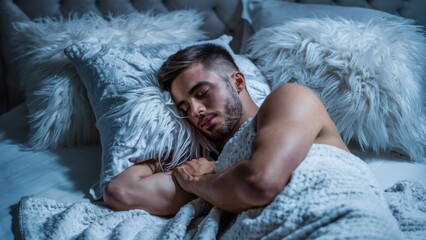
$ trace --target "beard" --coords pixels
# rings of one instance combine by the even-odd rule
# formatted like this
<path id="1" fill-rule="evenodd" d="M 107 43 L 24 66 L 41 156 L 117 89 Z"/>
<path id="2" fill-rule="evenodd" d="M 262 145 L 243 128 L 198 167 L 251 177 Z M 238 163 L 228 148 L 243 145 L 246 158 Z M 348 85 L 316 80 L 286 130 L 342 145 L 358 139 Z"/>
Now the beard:
<path id="1" fill-rule="evenodd" d="M 217 142 L 223 141 L 229 138 L 231 134 L 235 128 L 240 119 L 242 115 L 242 103 L 238 95 L 232 87 L 231 84 L 227 84 L 227 89 L 229 94 L 229 98 L 227 100 L 225 104 L 225 110 L 224 115 L 225 119 L 222 125 L 220 126 L 214 131 L 209 134 L 204 133 L 208 139 Z"/>

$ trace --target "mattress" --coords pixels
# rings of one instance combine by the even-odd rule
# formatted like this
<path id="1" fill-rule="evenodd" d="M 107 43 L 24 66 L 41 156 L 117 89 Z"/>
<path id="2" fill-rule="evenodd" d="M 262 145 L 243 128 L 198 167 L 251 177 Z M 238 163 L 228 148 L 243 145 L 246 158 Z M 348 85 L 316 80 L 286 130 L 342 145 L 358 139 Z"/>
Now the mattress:
<path id="1" fill-rule="evenodd" d="M 0 212 L 1 220 L 0 239 L 20 239 L 18 212 L 18 207 L 20 199 L 25 196 L 38 196 L 52 199 L 62 202 L 90 202 L 89 189 L 99 178 L 101 151 L 100 145 L 82 146 L 51 151 L 42 151 L 36 152 L 25 149 L 25 144 L 28 133 L 25 105 L 21 105 L 0 117 Z M 414 180 L 426 187 L 426 164 L 409 162 L 407 158 L 396 153 L 378 156 L 370 152 L 364 152 L 352 144 L 351 151 L 366 161 L 377 178 L 381 188 L 386 189 L 399 180 Z"/>
<path id="2" fill-rule="evenodd" d="M 21 197 L 34 195 L 53 199 L 63 202 L 74 202 L 89 201 L 89 188 L 98 180 L 99 176 L 101 153 L 101 149 L 99 145 L 84 146 L 62 149 L 54 151 L 42 151 L 38 152 L 30 151 L 25 149 L 25 140 L 28 133 L 28 129 L 26 115 L 26 109 L 24 105 L 20 105 L 9 112 L 0 117 L 0 225 L 0 239 L 20 239 L 18 225 L 18 205 Z"/>

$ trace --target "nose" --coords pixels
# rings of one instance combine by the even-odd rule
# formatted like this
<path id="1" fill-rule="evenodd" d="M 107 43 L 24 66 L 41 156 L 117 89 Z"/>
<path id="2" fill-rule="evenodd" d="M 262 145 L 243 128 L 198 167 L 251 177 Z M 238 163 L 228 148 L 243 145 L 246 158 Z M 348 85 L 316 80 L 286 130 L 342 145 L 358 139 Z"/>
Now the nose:
<path id="1" fill-rule="evenodd" d="M 206 108 L 205 107 L 200 101 L 194 100 L 191 105 L 191 115 L 194 117 L 198 117 L 206 112 Z"/>

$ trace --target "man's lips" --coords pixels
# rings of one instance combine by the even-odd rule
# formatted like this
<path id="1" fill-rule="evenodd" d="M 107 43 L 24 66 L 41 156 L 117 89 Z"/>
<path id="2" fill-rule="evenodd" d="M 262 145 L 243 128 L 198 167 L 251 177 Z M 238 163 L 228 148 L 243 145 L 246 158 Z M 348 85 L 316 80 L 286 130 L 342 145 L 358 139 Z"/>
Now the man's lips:
<path id="1" fill-rule="evenodd" d="M 203 118 L 201 120 L 200 125 L 199 123 L 200 128 L 208 127 L 207 128 L 211 125 L 211 124 L 214 117 L 213 115 L 209 115 L 211 116 L 206 116 Z"/>

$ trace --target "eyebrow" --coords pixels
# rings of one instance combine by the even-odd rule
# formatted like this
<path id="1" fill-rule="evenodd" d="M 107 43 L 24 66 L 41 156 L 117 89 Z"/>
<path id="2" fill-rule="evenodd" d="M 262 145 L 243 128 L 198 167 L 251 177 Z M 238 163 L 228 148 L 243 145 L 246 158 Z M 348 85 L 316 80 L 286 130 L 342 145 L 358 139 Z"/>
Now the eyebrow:
<path id="1" fill-rule="evenodd" d="M 203 85 L 208 83 L 206 81 L 202 81 L 196 84 L 188 91 L 188 95 L 191 95 L 195 93 L 193 92 L 195 92 Z M 181 100 L 178 104 L 177 102 L 177 106 L 178 110 L 186 101 L 185 100 Z"/>

